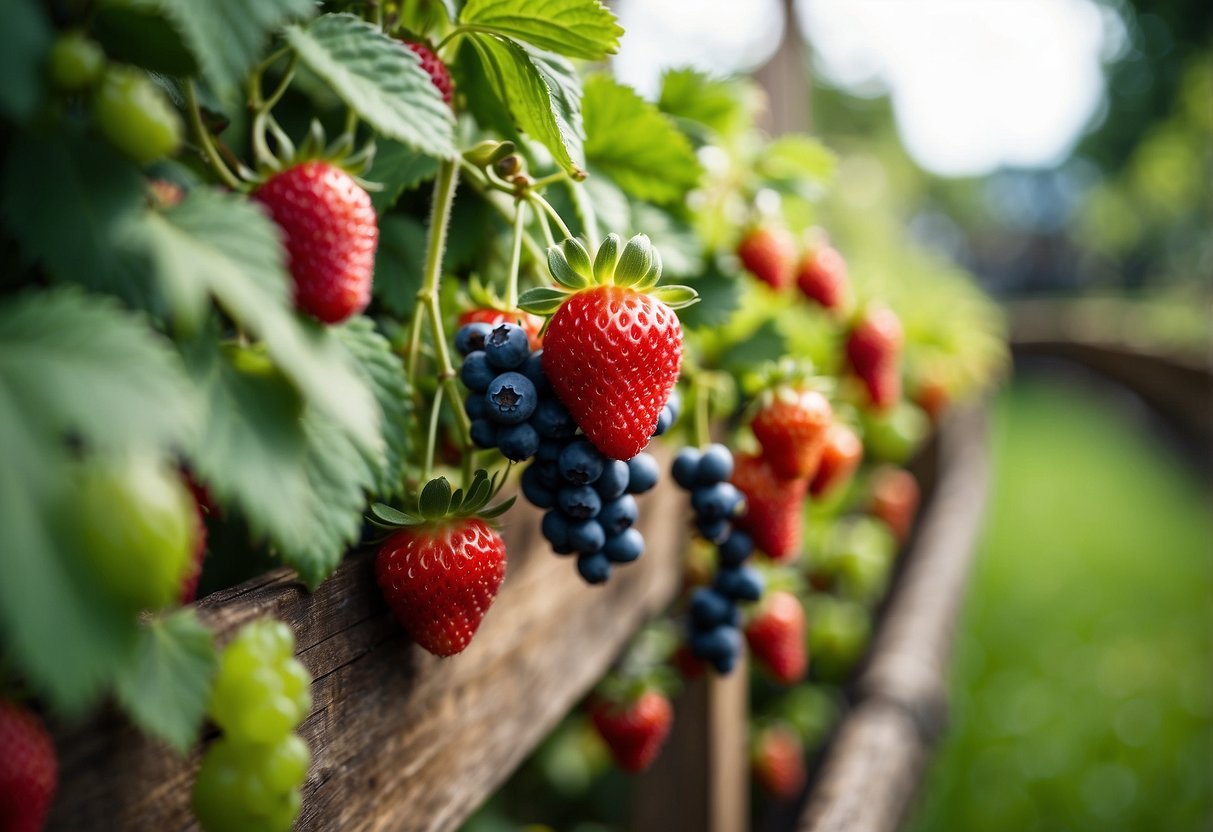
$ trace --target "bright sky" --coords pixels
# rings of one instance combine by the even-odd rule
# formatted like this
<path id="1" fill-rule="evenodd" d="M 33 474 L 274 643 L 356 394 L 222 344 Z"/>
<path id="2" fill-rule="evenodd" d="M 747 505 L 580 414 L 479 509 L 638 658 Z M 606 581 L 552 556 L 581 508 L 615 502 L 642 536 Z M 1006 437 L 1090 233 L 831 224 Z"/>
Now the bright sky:
<path id="1" fill-rule="evenodd" d="M 816 70 L 833 83 L 858 93 L 890 92 L 900 135 L 910 154 L 925 168 L 947 176 L 982 175 L 1003 166 L 1048 167 L 1063 160 L 1103 104 L 1101 56 L 1116 33 L 1115 20 L 1090 0 L 799 0 L 798 17 L 811 38 Z M 616 68 L 624 80 L 651 95 L 663 67 L 689 64 L 722 74 L 753 69 L 769 57 L 783 22 L 779 0 L 620 0 L 617 7 L 626 34 Z"/>

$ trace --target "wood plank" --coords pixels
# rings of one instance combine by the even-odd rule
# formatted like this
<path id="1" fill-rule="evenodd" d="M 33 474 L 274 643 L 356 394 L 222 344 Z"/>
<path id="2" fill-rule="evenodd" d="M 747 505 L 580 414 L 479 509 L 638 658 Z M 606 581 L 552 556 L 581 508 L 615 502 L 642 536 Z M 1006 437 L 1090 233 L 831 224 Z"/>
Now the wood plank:
<path id="1" fill-rule="evenodd" d="M 664 482 L 655 491 L 638 499 L 648 552 L 638 563 L 618 569 L 606 587 L 589 587 L 578 578 L 572 559 L 555 557 L 538 535 L 539 511 L 521 504 L 507 515 L 505 530 L 509 561 L 504 587 L 471 646 L 459 656 L 439 660 L 413 644 L 387 612 L 372 577 L 373 552 L 356 552 L 314 593 L 310 593 L 284 569 L 202 600 L 197 605 L 202 617 L 226 640 L 242 624 L 266 614 L 285 620 L 296 634 L 298 655 L 313 675 L 314 708 L 299 729 L 314 753 L 297 830 L 446 830 L 454 828 L 496 788 L 603 674 L 633 633 L 670 601 L 679 587 L 687 501 L 672 483 Z M 202 747 L 183 758 L 156 741 L 145 738 L 114 711 L 106 711 L 83 725 L 54 727 L 61 765 L 61 784 L 49 829 L 180 830 L 196 828 L 187 803 Z"/>

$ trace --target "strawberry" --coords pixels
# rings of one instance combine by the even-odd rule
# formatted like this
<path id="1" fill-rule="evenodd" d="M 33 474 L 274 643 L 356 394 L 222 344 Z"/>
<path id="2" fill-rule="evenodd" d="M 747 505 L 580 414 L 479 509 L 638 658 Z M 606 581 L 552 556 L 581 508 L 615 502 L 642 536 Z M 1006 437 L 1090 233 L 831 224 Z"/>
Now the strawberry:
<path id="1" fill-rule="evenodd" d="M 914 394 L 914 402 L 925 411 L 932 423 L 938 425 L 944 414 L 950 405 L 952 396 L 946 381 L 939 373 L 927 375 L 920 379 Z"/>
<path id="2" fill-rule="evenodd" d="M 187 477 L 186 483 L 194 497 L 193 505 L 196 534 L 191 564 L 181 584 L 180 601 L 182 605 L 192 603 L 195 599 L 203 565 L 207 550 L 207 536 L 208 532 L 203 513 L 203 504 L 197 495 L 206 492 L 205 486 L 198 485 L 192 479 Z"/>
<path id="3" fill-rule="evenodd" d="M 688 645 L 684 643 L 679 645 L 672 656 L 672 662 L 682 678 L 688 682 L 702 677 L 706 669 L 706 665 L 704 661 L 695 656 Z"/>
<path id="4" fill-rule="evenodd" d="M 451 104 L 453 96 L 453 82 L 449 71 L 446 65 L 428 45 L 413 41 L 405 41 L 405 45 L 420 59 L 422 69 L 429 75 L 432 82 L 441 94 L 444 101 L 447 105 Z"/>
<path id="5" fill-rule="evenodd" d="M 368 194 L 348 173 L 325 161 L 313 160 L 293 166 L 271 176 L 253 194 L 253 198 L 262 204 L 283 233 L 289 269 L 293 279 L 295 304 L 324 323 L 337 323 L 365 309 L 370 300 L 378 232 L 377 218 Z"/>
<path id="6" fill-rule="evenodd" d="M 506 573 L 506 552 L 503 540 L 486 521 L 503 513 L 513 502 L 513 498 L 487 511 L 481 510 L 497 490 L 496 474 L 491 482 L 484 471 L 478 471 L 466 493 L 461 489 L 453 494 L 445 477 L 428 482 L 419 498 L 417 515 L 408 515 L 378 504 L 372 508 L 376 525 L 397 529 L 380 545 L 375 564 L 376 580 L 390 609 L 416 642 L 433 654 L 444 657 L 457 654 L 468 646 L 495 598 Z"/>
<path id="7" fill-rule="evenodd" d="M 834 422 L 827 431 L 818 468 L 809 485 L 809 491 L 812 498 L 819 499 L 850 479 L 863 456 L 863 444 L 856 432 L 843 423 Z"/>
<path id="8" fill-rule="evenodd" d="M 43 828 L 57 785 L 58 767 L 55 749 L 51 738 L 39 717 L 27 708 L 10 701 L 0 700 L 0 828 L 8 832 L 35 832 Z"/>
<path id="9" fill-rule="evenodd" d="M 736 253 L 744 268 L 759 280 L 777 290 L 783 289 L 791 282 L 795 268 L 796 248 L 795 241 L 787 231 L 781 228 L 768 226 L 759 226 L 747 232 L 740 241 Z"/>
<path id="10" fill-rule="evenodd" d="M 799 599 L 792 593 L 782 590 L 767 592 L 745 630 L 747 642 L 756 659 L 767 668 L 779 683 L 789 685 L 798 682 L 806 673 L 808 661 L 805 644 L 805 611 Z"/>
<path id="11" fill-rule="evenodd" d="M 873 474 L 869 507 L 869 513 L 882 521 L 887 525 L 899 542 L 904 542 L 912 527 L 918 507 L 920 496 L 920 489 L 914 476 L 908 470 L 892 467 L 883 467 Z"/>
<path id="12" fill-rule="evenodd" d="M 763 455 L 776 475 L 785 479 L 812 477 L 817 469 L 833 414 L 829 401 L 820 392 L 810 389 L 781 386 L 763 393 L 762 403 L 750 426 L 763 449 Z"/>
<path id="13" fill-rule="evenodd" d="M 650 688 L 625 704 L 597 698 L 590 705 L 590 717 L 597 731 L 607 745 L 617 766 L 627 772 L 636 773 L 648 768 L 659 753 L 671 727 L 673 713 L 671 703 L 664 695 Z"/>
<path id="14" fill-rule="evenodd" d="M 866 386 L 871 403 L 878 409 L 886 409 L 896 403 L 901 397 L 901 387 L 899 359 L 904 336 L 900 321 L 892 310 L 883 306 L 872 306 L 864 313 L 849 333 L 846 343 L 846 354 L 851 368 Z"/>
<path id="15" fill-rule="evenodd" d="M 755 778 L 762 788 L 778 800 L 787 801 L 797 798 L 805 785 L 806 779 L 805 751 L 799 736 L 787 726 L 775 725 L 762 730 L 755 741 L 752 759 L 752 768 Z"/>
<path id="16" fill-rule="evenodd" d="M 488 324 L 493 327 L 503 323 L 515 323 L 521 326 L 527 335 L 531 351 L 537 351 L 543 347 L 543 339 L 541 334 L 543 319 L 535 315 L 523 312 L 508 312 L 496 309 L 483 307 L 469 310 L 459 316 L 457 329 L 467 324 L 479 322 Z"/>
<path id="17" fill-rule="evenodd" d="M 838 251 L 829 245 L 823 245 L 806 252 L 797 267 L 796 276 L 797 286 L 805 297 L 827 310 L 838 312 L 843 308 L 847 298 L 847 271 L 846 262 Z"/>
<path id="18" fill-rule="evenodd" d="M 802 506 L 807 490 L 807 479 L 784 480 L 776 475 L 765 458 L 761 456 L 740 454 L 735 456 L 734 470 L 731 481 L 746 496 L 746 511 L 736 524 L 750 533 L 756 546 L 777 562 L 795 559 L 800 550 L 803 530 L 803 513 Z"/>
<path id="19" fill-rule="evenodd" d="M 604 241 L 592 266 L 587 252 L 577 240 L 566 240 L 560 248 L 549 248 L 549 268 L 564 289 L 534 289 L 523 295 L 521 306 L 526 311 L 553 315 L 544 339 L 542 367 L 557 396 L 593 445 L 610 459 L 629 460 L 641 451 L 653 436 L 661 412 L 673 392 L 682 361 L 682 328 L 674 310 L 693 303 L 698 297 L 690 288 L 673 286 L 655 287 L 661 271 L 660 258 L 645 235 L 633 237 L 620 253 L 620 239 L 613 233 Z"/>

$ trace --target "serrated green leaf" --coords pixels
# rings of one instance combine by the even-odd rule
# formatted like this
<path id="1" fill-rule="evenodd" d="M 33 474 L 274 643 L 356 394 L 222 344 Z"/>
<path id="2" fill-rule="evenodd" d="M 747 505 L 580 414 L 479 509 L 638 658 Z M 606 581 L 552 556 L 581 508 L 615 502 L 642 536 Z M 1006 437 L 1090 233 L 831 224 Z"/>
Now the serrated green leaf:
<path id="1" fill-rule="evenodd" d="M 736 276 L 727 276 L 712 267 L 703 277 L 696 280 L 694 285 L 701 301 L 678 316 L 685 329 L 710 329 L 719 327 L 727 323 L 739 307 L 744 285 Z"/>
<path id="2" fill-rule="evenodd" d="M 596 279 L 600 281 L 606 281 L 613 278 L 619 258 L 619 249 L 621 241 L 619 235 L 612 231 L 603 241 L 596 254 L 593 267 L 593 272 Z"/>
<path id="3" fill-rule="evenodd" d="M 727 135 L 746 122 L 747 99 L 753 95 L 745 83 L 736 80 L 714 79 L 694 69 L 682 68 L 667 71 L 662 78 L 662 84 L 657 106 L 663 112 L 677 119 L 705 127 L 714 132 Z"/>
<path id="4" fill-rule="evenodd" d="M 762 325 L 743 340 L 732 346 L 721 359 L 721 365 L 738 378 L 749 369 L 769 361 L 777 361 L 789 353 L 787 340 L 773 320 L 765 320 Z"/>
<path id="5" fill-rule="evenodd" d="M 481 31 L 486 30 L 564 55 L 591 60 L 600 60 L 617 51 L 619 38 L 623 33 L 612 12 L 596 0 L 468 0 L 460 16 L 461 25 Z"/>
<path id="6" fill-rule="evenodd" d="M 837 156 L 819 141 L 811 137 L 802 135 L 787 135 L 777 139 L 768 146 L 757 160 L 756 171 L 762 177 L 774 180 L 805 180 L 820 186 L 826 184 L 832 176 L 837 164 Z"/>
<path id="7" fill-rule="evenodd" d="M 393 206 L 403 191 L 413 189 L 423 182 L 436 176 L 440 162 L 434 158 L 399 142 L 382 139 L 376 143 L 376 149 L 372 166 L 363 176 L 367 181 L 382 184 L 382 189 L 370 193 L 373 206 L 380 215 Z"/>
<path id="8" fill-rule="evenodd" d="M 309 0 L 207 0 L 201 3 L 194 0 L 158 0 L 163 12 L 184 38 L 201 68 L 202 75 L 222 98 L 230 102 L 234 101 L 236 90 L 262 54 L 271 34 L 279 30 L 283 24 L 291 20 L 305 19 L 315 12 L 315 4 Z"/>
<path id="9" fill-rule="evenodd" d="M 39 5 L 31 0 L 16 0 L 3 10 L 4 21 L 0 29 L 0 112 L 16 120 L 22 121 L 32 115 L 44 95 L 43 68 L 46 52 L 50 45 L 52 30 Z"/>
<path id="10" fill-rule="evenodd" d="M 416 302 L 416 294 L 422 284 L 426 242 L 425 228 L 419 221 L 409 216 L 393 213 L 380 218 L 380 237 L 376 255 L 375 275 L 372 290 L 377 301 L 399 319 L 405 320 L 410 317 Z"/>
<path id="11" fill-rule="evenodd" d="M 571 174 L 580 177 L 585 166 L 583 146 L 585 139 L 581 110 L 582 89 L 580 80 L 574 68 L 563 57 L 504 38 L 487 34 L 474 34 L 467 38 L 476 50 L 491 84 L 499 99 L 504 102 L 520 128 L 550 151 L 558 165 Z"/>
<path id="12" fill-rule="evenodd" d="M 561 248 L 553 246 L 547 250 L 547 258 L 549 270 L 554 280 L 559 284 L 573 290 L 585 288 L 590 285 L 589 279 L 574 269 L 565 256 Z"/>
<path id="13" fill-rule="evenodd" d="M 617 285 L 624 286 L 634 285 L 642 281 L 649 273 L 654 261 L 654 250 L 648 237 L 642 234 L 638 234 L 629 239 L 623 250 L 615 270 L 615 281 Z"/>
<path id="14" fill-rule="evenodd" d="M 566 292 L 545 287 L 538 287 L 527 290 L 519 297 L 519 309 L 534 314 L 544 316 L 553 314 L 570 295 Z"/>
<path id="15" fill-rule="evenodd" d="M 297 26 L 286 27 L 285 37 L 303 64 L 328 83 L 337 95 L 380 134 L 438 158 L 451 159 L 458 154 L 453 135 L 454 121 L 452 113 L 420 64 L 419 58 L 401 42 L 384 34 L 376 27 L 350 14 L 328 14 L 318 18 L 305 28 Z"/>
<path id="16" fill-rule="evenodd" d="M 439 519 L 446 515 L 450 507 L 452 494 L 449 481 L 444 477 L 439 477 L 426 483 L 421 492 L 418 503 L 420 512 L 423 518 L 430 520 Z"/>
<path id="17" fill-rule="evenodd" d="M 636 92 L 604 74 L 595 74 L 586 80 L 583 106 L 586 132 L 585 155 L 588 163 L 608 176 L 626 191 L 641 199 L 662 203 L 679 202 L 699 183 L 701 168 L 690 142 L 655 106 L 641 98 Z"/>
<path id="18" fill-rule="evenodd" d="M 667 285 L 658 287 L 651 292 L 652 296 L 663 302 L 672 309 L 677 310 L 683 309 L 694 304 L 698 301 L 698 293 L 690 287 L 679 285 Z"/>
<path id="19" fill-rule="evenodd" d="M 180 752 L 185 752 L 194 742 L 205 717 L 210 691 L 210 685 L 218 664 L 212 633 L 201 623 L 193 610 L 181 610 L 167 617 L 154 619 L 140 631 L 138 647 L 131 661 L 122 667 L 116 679 L 116 695 L 135 723 L 145 731 L 163 739 Z"/>

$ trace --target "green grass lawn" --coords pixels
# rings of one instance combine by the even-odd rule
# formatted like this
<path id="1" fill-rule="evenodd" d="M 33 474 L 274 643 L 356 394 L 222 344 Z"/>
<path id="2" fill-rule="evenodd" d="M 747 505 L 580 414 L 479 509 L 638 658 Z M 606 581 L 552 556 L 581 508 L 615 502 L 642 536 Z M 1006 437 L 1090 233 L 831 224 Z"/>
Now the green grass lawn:
<path id="1" fill-rule="evenodd" d="M 914 832 L 1030 830 L 1208 830 L 1213 824 L 1213 520 L 1210 495 L 1170 449 L 1156 441 L 1130 412 L 1057 382 L 1032 381 L 1015 384 L 997 403 L 995 443 L 996 473 L 987 529 L 960 630 L 953 679 L 953 720 L 928 780 Z"/>

